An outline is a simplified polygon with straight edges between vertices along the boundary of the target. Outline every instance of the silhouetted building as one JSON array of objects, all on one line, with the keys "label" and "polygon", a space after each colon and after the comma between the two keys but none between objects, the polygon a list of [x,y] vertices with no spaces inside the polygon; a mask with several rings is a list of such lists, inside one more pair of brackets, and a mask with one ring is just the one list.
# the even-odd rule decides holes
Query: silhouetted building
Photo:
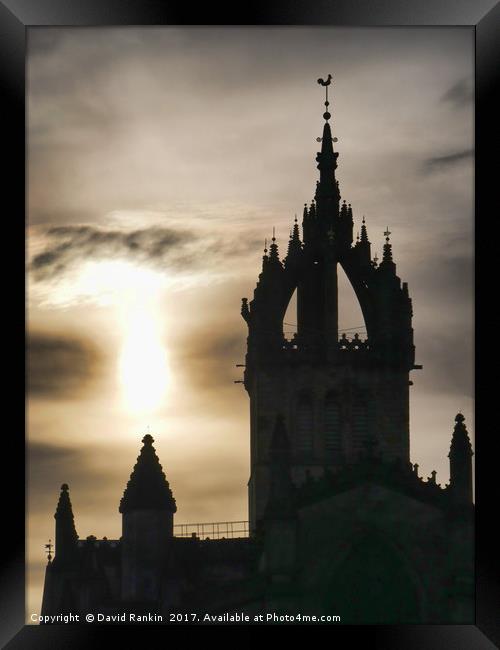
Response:
[{"label": "silhouetted building", "polygon": [[[353,245],[353,209],[341,199],[336,173],[338,153],[334,151],[327,94],[321,150],[316,158],[320,175],[313,202],[303,210],[302,235],[295,218],[285,259],[281,261],[274,235],[264,257],[253,300],[243,299],[242,314],[249,329],[244,381],[250,400],[251,471],[249,483],[249,536],[230,539],[206,539],[176,536],[173,521],[176,504],[148,434],[120,504],[123,524],[121,540],[77,539],[67,485],[63,485],[56,513],[56,555],[47,567],[42,613],[81,612],[120,613],[124,611],[224,613],[228,612],[339,615],[343,623],[472,623],[474,616],[472,450],[462,414],[456,416],[450,451],[450,483],[442,489],[434,471],[425,482],[409,459],[409,372],[416,368],[412,323],[412,306],[407,284],[397,276],[388,229],[381,262],[373,258],[365,220]],[[340,263],[357,296],[366,325],[366,337],[339,335],[337,269]],[[296,290],[297,332],[290,341],[284,335],[284,315]]]}]

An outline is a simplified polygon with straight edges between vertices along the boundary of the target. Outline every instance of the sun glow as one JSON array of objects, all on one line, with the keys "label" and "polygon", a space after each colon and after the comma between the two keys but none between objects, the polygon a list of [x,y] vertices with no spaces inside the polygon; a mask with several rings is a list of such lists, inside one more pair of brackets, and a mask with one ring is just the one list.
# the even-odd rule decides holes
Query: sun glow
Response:
[{"label": "sun glow", "polygon": [[159,409],[165,397],[169,381],[168,359],[163,339],[164,318],[160,308],[162,296],[168,284],[167,278],[159,272],[120,260],[90,261],[82,264],[69,278],[50,287],[47,296],[50,303],[62,307],[78,304],[92,304],[113,309],[117,320],[117,340],[119,347],[118,382],[122,404],[128,412],[142,416],[154,413]]},{"label": "sun glow", "polygon": [[124,342],[122,347],[119,365],[119,374],[124,402],[128,410],[142,414],[155,412],[160,406],[165,396],[169,380],[169,376],[166,351],[162,343],[158,319],[151,304],[146,304],[141,299],[135,305],[127,319]]}]

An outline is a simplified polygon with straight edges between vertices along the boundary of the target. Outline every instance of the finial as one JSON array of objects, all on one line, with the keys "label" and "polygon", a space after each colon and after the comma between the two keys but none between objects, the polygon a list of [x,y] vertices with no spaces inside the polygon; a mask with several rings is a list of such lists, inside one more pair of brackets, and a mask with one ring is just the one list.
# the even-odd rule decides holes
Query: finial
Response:
[{"label": "finial", "polygon": [[145,446],[151,446],[154,441],[153,437],[148,433],[143,437],[142,442]]},{"label": "finial", "polygon": [[298,221],[296,212],[295,215],[294,222],[297,223]]},{"label": "finial", "polygon": [[376,252],[375,255],[373,259],[374,265],[377,266],[379,258],[378,259],[378,255]]},{"label": "finial", "polygon": [[272,241],[274,242],[276,241],[275,234],[275,227],[273,227],[273,232]]},{"label": "finial", "polygon": [[363,226],[365,223],[365,217],[363,214],[362,221]]},{"label": "finial", "polygon": [[67,483],[63,483],[61,486],[61,491],[66,492],[70,491],[69,490],[69,487]]},{"label": "finial", "polygon": [[51,539],[49,539],[49,541],[45,546],[47,557],[48,562],[50,565],[52,558],[52,551],[53,545],[51,541]]},{"label": "finial", "polygon": [[329,103],[328,98],[328,87],[331,83],[333,75],[329,74],[326,81],[320,78],[316,82],[325,88],[325,111],[323,115],[324,119],[328,121],[331,117],[331,113],[328,110]]},{"label": "finial", "polygon": [[268,251],[267,246],[267,238],[265,238],[264,254],[267,254]]},{"label": "finial", "polygon": [[389,238],[392,233],[389,230],[387,225],[386,231],[383,233],[386,238],[386,241],[389,242]]},{"label": "finial", "polygon": [[460,412],[456,415],[455,420],[457,423],[461,423],[465,421],[465,418],[462,413],[460,413]]}]

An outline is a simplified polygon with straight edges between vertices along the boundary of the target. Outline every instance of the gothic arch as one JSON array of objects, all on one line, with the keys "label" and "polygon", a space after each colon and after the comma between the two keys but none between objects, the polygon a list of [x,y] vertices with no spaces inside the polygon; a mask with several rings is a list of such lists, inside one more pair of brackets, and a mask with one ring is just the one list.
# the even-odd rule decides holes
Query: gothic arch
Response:
[{"label": "gothic arch", "polygon": [[375,332],[375,318],[373,305],[367,282],[362,277],[356,265],[349,255],[345,255],[339,262],[349,281],[355,293],[362,312],[369,339],[373,339]]}]

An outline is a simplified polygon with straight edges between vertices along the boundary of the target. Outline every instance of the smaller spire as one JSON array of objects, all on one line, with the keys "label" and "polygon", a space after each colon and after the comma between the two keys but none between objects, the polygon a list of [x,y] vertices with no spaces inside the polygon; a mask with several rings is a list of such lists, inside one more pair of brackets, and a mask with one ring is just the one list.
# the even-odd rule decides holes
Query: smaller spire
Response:
[{"label": "smaller spire", "polygon": [[295,215],[293,227],[290,233],[290,237],[288,246],[287,257],[287,261],[297,253],[299,253],[302,249],[302,245],[300,237],[300,232],[298,223],[297,219],[297,215]]},{"label": "smaller spire", "polygon": [[472,448],[466,427],[464,423],[465,419],[462,413],[458,413],[455,418],[455,424],[449,453],[450,465],[450,488],[457,502],[468,503],[472,502],[472,459],[473,453]]},{"label": "smaller spire", "polygon": [[272,242],[270,246],[269,257],[269,261],[272,262],[279,262],[279,256],[278,245],[276,244],[275,229],[273,226],[273,231]]},{"label": "smaller spire", "polygon": [[56,521],[56,559],[57,563],[64,562],[70,558],[75,550],[78,539],[78,535],[76,531],[72,506],[69,494],[69,485],[64,482],[61,486],[61,490],[56,510],[54,517]]},{"label": "smaller spire", "polygon": [[361,236],[360,241],[365,244],[369,243],[365,218],[365,216],[363,216],[361,230]]},{"label": "smaller spire", "polygon": [[383,261],[386,262],[393,262],[392,253],[392,246],[390,243],[390,237],[391,233],[387,227],[385,232],[383,233],[385,237],[386,241],[383,248]]},{"label": "smaller spire", "polygon": [[455,418],[455,424],[449,455],[450,459],[454,455],[473,456],[472,448],[466,427],[464,423],[465,422],[465,418],[462,413],[458,413]]}]

